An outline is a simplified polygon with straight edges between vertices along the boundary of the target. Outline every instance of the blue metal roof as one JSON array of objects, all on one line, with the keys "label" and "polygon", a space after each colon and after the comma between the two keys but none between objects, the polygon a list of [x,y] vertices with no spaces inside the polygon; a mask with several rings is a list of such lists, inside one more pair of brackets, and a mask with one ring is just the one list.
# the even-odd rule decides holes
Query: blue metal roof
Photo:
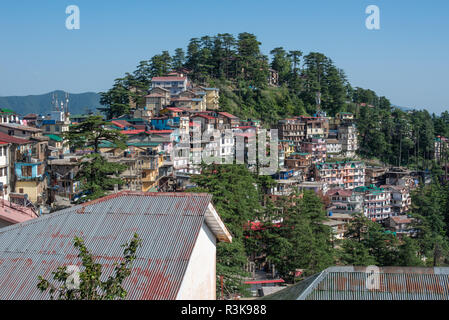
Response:
[{"label": "blue metal roof", "polygon": [[205,214],[212,197],[208,194],[184,193],[146,193],[129,191],[120,193],[66,209],[22,223],[0,229],[0,300],[33,299],[49,299],[49,295],[37,289],[38,276],[41,275],[52,283],[52,272],[62,265],[80,265],[81,262],[73,245],[74,236],[79,236],[83,238],[88,249],[93,253],[96,262],[103,265],[102,279],[106,280],[113,272],[113,263],[122,258],[123,252],[123,244],[130,241],[136,232],[142,240],[142,246],[137,249],[137,258],[133,264],[131,275],[124,282],[124,287],[128,292],[127,299],[175,299],[178,292],[200,229],[207,218]]}]

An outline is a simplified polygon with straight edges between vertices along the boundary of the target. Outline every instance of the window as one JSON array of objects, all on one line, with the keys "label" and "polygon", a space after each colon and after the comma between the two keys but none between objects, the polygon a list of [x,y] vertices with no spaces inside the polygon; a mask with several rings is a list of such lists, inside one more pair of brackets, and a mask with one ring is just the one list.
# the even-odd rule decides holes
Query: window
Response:
[{"label": "window", "polygon": [[46,126],[46,132],[50,132],[50,127],[48,126]]},{"label": "window", "polygon": [[8,130],[8,135],[13,136],[14,134],[14,130]]},{"label": "window", "polygon": [[23,188],[19,188],[19,193],[23,194],[24,193],[24,189]]},{"label": "window", "polygon": [[57,124],[55,127],[55,132],[59,132],[60,130],[59,126]]},{"label": "window", "polygon": [[[0,148],[0,156],[3,156],[3,148],[4,147]],[[6,155],[6,154],[5,153],[5,155]]]},{"label": "window", "polygon": [[[25,177],[31,177],[32,175],[32,167],[30,166],[22,166],[22,176]],[[21,192],[19,193],[24,193],[22,192]]]}]

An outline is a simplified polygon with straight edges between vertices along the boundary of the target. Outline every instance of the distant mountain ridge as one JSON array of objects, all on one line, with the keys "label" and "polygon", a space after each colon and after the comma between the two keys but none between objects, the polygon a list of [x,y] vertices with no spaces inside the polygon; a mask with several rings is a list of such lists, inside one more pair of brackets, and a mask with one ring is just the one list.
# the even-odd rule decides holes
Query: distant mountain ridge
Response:
[{"label": "distant mountain ridge", "polygon": [[[65,92],[61,90],[57,90],[49,93],[39,95],[17,96],[0,97],[0,108],[6,108],[11,109],[21,115],[25,115],[31,113],[45,115],[52,111],[52,98],[53,94],[57,95],[59,102],[65,98]],[[100,96],[98,93],[90,92],[74,94],[69,93],[69,102],[68,106],[70,114],[76,114],[85,113],[89,110],[96,113],[98,107],[101,107],[100,102]]]}]

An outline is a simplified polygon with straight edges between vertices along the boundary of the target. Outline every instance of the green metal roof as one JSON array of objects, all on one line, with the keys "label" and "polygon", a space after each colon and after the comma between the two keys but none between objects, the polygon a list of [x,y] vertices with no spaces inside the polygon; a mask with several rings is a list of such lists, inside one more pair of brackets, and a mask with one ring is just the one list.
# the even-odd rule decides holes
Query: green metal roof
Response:
[{"label": "green metal roof", "polygon": [[47,136],[52,140],[59,142],[63,141],[63,137],[62,139],[60,136],[52,134],[45,134],[45,136]]},{"label": "green metal roof", "polygon": [[16,113],[16,112],[10,109],[6,108],[0,108],[0,112],[3,113],[17,114]]},{"label": "green metal roof", "polygon": [[161,142],[136,142],[134,143],[127,143],[128,146],[145,147],[153,146],[157,146],[163,143]]},{"label": "green metal roof", "polygon": [[294,152],[289,155],[298,155],[305,156],[309,154],[309,153]]}]

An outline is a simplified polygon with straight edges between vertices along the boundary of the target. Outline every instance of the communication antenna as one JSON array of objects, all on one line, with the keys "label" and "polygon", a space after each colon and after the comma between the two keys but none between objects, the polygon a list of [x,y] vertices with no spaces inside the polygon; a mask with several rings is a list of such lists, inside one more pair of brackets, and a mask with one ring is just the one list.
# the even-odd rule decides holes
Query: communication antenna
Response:
[{"label": "communication antenna", "polygon": [[66,92],[65,95],[65,110],[62,110],[66,113],[70,112],[69,111],[68,107],[69,103],[69,93]]}]

